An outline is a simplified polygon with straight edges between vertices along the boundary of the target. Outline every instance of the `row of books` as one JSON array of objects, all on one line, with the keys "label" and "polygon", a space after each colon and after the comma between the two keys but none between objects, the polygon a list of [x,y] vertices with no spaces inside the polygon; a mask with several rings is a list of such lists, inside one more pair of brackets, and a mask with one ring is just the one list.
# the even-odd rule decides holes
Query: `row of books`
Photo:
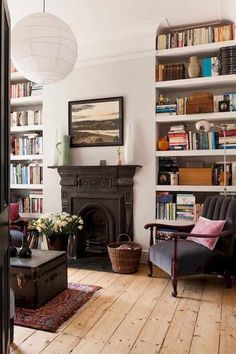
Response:
[{"label": "row of books", "polygon": [[10,115],[10,126],[13,127],[19,126],[36,125],[41,125],[42,123],[42,111],[40,110],[26,110],[24,111],[12,111]]},{"label": "row of books", "polygon": [[[161,105],[157,104],[156,107],[156,113],[163,115],[179,115],[186,114],[187,110],[188,97],[178,97],[175,99],[175,103],[163,104]],[[230,112],[236,111],[236,92],[231,92],[233,93],[228,93],[218,94],[213,96],[213,108],[214,112],[218,112],[220,111],[220,107],[219,106],[221,101],[227,101],[228,103],[228,111],[232,111]]]},{"label": "row of books", "polygon": [[11,84],[10,87],[10,98],[14,98],[23,97],[31,96],[32,87],[33,83],[29,81],[25,82],[15,84]]},{"label": "row of books", "polygon": [[219,42],[231,40],[236,38],[236,29],[235,24],[226,24],[228,25],[215,26],[201,27],[175,31],[166,34],[162,34],[158,35],[157,40],[157,50],[166,49],[190,46],[194,45],[205,44],[215,42]]},{"label": "row of books", "polygon": [[20,197],[17,200],[17,201],[19,205],[19,212],[22,213],[42,213],[43,209],[43,196],[42,191],[30,191],[29,194],[29,196],[24,198]]},{"label": "row of books", "polygon": [[183,63],[177,63],[173,64],[161,64],[157,65],[156,70],[156,81],[158,82],[163,81],[176,80],[180,79],[184,79],[187,77],[186,73],[185,64]]},{"label": "row of books", "polygon": [[17,163],[11,163],[10,166],[10,183],[13,184],[42,184],[43,182],[43,168],[42,164],[30,163],[25,164],[21,163],[15,164]]},{"label": "row of books", "polygon": [[[210,132],[206,133],[194,132],[185,130],[181,131],[174,131],[168,132],[169,150],[208,150],[223,149],[223,142],[219,138],[219,133],[214,131],[213,128]],[[227,144],[227,148],[230,148],[230,144]]]},{"label": "row of books", "polygon": [[[187,66],[183,63],[176,63],[172,64],[158,64],[156,68],[156,82],[172,80],[185,79],[189,77],[186,70]],[[200,72],[199,76],[204,77],[210,77],[217,76],[225,73],[222,71],[219,59],[216,57],[207,57],[202,59],[199,62],[200,68]]]},{"label": "row of books", "polygon": [[28,82],[24,82],[13,84],[10,85],[10,98],[14,98],[23,97],[33,96],[42,95],[42,86],[34,83],[30,81],[26,81]]},{"label": "row of books", "polygon": [[43,137],[37,133],[32,133],[34,134],[29,134],[22,136],[11,136],[11,153],[14,155],[39,155],[43,154]]},{"label": "row of books", "polygon": [[196,203],[196,197],[192,194],[180,194],[174,195],[167,192],[157,192],[156,199],[156,219],[173,220],[183,220],[196,221],[201,214],[202,210],[202,204]]}]

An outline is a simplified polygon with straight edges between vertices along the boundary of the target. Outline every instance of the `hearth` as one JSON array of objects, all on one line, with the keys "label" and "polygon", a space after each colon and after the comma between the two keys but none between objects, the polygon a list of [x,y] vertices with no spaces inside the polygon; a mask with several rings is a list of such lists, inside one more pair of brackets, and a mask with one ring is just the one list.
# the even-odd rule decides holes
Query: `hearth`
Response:
[{"label": "hearth", "polygon": [[133,239],[133,178],[137,165],[125,165],[121,166],[61,166],[57,168],[61,178],[60,184],[62,188],[61,190],[62,210],[69,213],[74,214],[81,215],[84,221],[84,226],[78,238],[77,247],[77,257],[84,257],[107,256],[107,243],[116,242],[117,236],[121,233],[128,233]]}]

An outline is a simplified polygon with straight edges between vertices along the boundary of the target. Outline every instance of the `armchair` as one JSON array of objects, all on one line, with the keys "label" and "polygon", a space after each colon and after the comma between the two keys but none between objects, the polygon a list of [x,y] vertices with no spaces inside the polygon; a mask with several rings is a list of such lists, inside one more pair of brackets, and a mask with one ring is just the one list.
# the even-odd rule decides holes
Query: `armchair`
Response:
[{"label": "armchair", "polygon": [[[236,232],[236,198],[227,196],[215,196],[213,197],[207,197],[204,203],[202,216],[211,220],[225,220],[226,222],[223,231],[209,235],[206,230],[206,234],[194,234],[190,232],[194,225],[189,225],[179,226],[154,223],[145,225],[145,229],[150,229],[150,244],[148,262],[150,272],[149,276],[153,275],[153,264],[157,265],[171,276],[173,288],[172,296],[177,297],[177,281],[178,277],[183,276],[199,274],[207,274],[214,273],[223,275],[226,283],[227,287],[231,287],[231,271],[233,266],[234,248]],[[187,239],[189,236],[204,239],[218,238],[215,248],[211,250],[203,245]],[[164,237],[160,230],[164,228],[172,230],[175,229],[175,232],[168,234],[168,237]],[[156,244],[153,239],[157,240]]]},{"label": "armchair", "polygon": [[19,204],[17,203],[10,203],[9,208],[10,229],[10,241],[13,246],[17,247],[21,247],[22,245],[23,237],[27,235],[28,233],[28,220],[25,220],[20,217],[19,212]]},{"label": "armchair", "polygon": [[19,207],[18,203],[10,203],[9,208],[10,229],[10,240],[13,246],[17,247],[21,247],[22,245],[22,239],[24,234],[26,234],[27,223],[23,220],[20,218],[19,211]]}]

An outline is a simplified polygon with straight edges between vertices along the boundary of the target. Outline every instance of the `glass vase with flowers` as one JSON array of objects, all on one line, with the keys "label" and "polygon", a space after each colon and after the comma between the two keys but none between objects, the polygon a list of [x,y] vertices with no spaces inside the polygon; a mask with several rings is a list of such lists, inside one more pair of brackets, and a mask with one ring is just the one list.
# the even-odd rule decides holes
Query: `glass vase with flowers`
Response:
[{"label": "glass vase with flowers", "polygon": [[59,213],[53,213],[41,216],[39,219],[33,221],[32,224],[37,230],[40,234],[44,234],[47,238],[48,248],[52,250],[53,249],[66,251],[67,249],[68,238],[70,234],[77,234],[79,230],[83,229],[83,221],[81,217],[77,215],[71,215],[65,212]]}]

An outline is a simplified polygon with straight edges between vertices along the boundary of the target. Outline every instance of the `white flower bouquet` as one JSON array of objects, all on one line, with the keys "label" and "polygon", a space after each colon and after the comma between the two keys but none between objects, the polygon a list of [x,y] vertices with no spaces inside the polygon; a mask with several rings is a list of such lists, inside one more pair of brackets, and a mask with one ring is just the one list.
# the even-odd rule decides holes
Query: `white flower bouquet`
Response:
[{"label": "white flower bouquet", "polygon": [[81,217],[77,215],[71,215],[67,213],[63,212],[62,213],[58,213],[54,214],[52,213],[48,215],[44,215],[38,219],[33,221],[32,224],[38,231],[38,232],[43,234],[47,236],[48,237],[52,236],[67,235],[74,233],[77,233],[77,231],[82,229],[83,227],[83,221]]}]

